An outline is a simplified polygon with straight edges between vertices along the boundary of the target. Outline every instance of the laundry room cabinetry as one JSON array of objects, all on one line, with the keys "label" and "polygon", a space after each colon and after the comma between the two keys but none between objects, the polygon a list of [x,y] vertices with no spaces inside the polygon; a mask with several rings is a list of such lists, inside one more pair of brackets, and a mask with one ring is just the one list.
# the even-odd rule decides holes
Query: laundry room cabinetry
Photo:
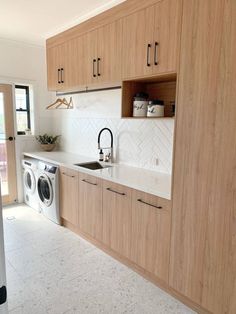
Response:
[{"label": "laundry room cabinetry", "polygon": [[178,63],[180,37],[181,31],[181,24],[182,0],[163,0],[154,5],[141,10],[123,18],[123,53],[122,60],[123,78],[125,79],[149,76],[156,74],[172,72],[176,72]]},{"label": "laundry room cabinetry", "polygon": [[107,181],[103,181],[103,243],[107,245],[111,249],[115,251],[125,257],[130,258],[131,246],[131,209],[132,189],[112,182]]},{"label": "laundry room cabinetry", "polygon": [[101,241],[102,239],[102,180],[93,176],[87,175],[89,174],[79,173],[79,184],[77,193],[78,195],[78,212],[77,225],[80,230],[85,233],[92,237],[96,240]]},{"label": "laundry room cabinetry", "polygon": [[70,223],[74,225],[76,225],[76,223],[78,219],[78,194],[79,176],[78,172],[64,167],[60,167],[60,185],[59,183],[60,189],[60,209],[61,217]]},{"label": "laundry room cabinetry", "polygon": [[167,283],[168,281],[170,240],[171,229],[171,202],[167,200],[135,190],[133,190],[132,197],[132,237],[131,256],[131,260],[143,268]]},{"label": "laundry room cabinetry", "polygon": [[56,91],[68,91],[93,89],[120,86],[122,85],[122,81],[128,79],[148,77],[165,73],[176,73],[178,69],[179,51],[181,28],[182,0],[174,0],[138,1],[128,0],[104,13],[87,21],[52,38],[47,40],[47,49],[48,89]]},{"label": "laundry room cabinetry", "polygon": [[235,100],[236,96],[236,65],[235,61],[236,41],[236,0],[184,0],[183,20],[181,46],[180,71],[179,76],[174,158],[173,196],[170,268],[169,283],[172,288],[197,304],[201,305],[208,313],[221,314],[231,314],[236,313],[236,180],[235,164],[236,160],[236,134],[235,130],[236,112]]}]

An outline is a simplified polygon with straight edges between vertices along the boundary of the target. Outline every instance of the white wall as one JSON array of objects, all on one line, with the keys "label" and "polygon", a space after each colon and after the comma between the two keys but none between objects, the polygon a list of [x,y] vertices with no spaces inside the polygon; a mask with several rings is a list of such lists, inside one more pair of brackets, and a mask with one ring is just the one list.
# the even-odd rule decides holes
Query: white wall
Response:
[{"label": "white wall", "polygon": [[[53,115],[54,133],[61,135],[61,149],[65,151],[79,154],[98,159],[97,140],[99,131],[104,127],[108,127],[112,130],[114,137],[115,154],[116,162],[167,173],[171,173],[172,167],[172,156],[174,123],[174,119],[136,119],[120,119],[121,105],[121,90],[114,90],[110,91],[104,91],[73,95],[73,99],[75,108],[71,110],[54,110]],[[109,145],[109,135],[104,133],[103,141],[103,145]],[[70,96],[67,96],[68,101]]]},{"label": "white wall", "polygon": [[[46,63],[45,48],[40,46],[28,45],[23,43],[0,39],[0,82],[5,83],[32,84],[34,92],[34,100],[35,122],[36,133],[49,132],[51,131],[51,113],[45,110],[45,107],[51,102],[51,93],[47,92],[46,78]],[[20,161],[22,152],[25,151],[30,151],[38,149],[38,145],[35,141],[34,136],[16,136],[16,143],[17,166],[18,182],[18,195],[19,201],[22,201],[21,167]]]}]

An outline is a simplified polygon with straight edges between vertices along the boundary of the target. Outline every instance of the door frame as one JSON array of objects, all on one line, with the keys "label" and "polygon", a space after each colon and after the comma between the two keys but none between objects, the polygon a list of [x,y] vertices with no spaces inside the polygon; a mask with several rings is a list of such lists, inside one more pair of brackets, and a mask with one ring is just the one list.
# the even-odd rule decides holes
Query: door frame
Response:
[{"label": "door frame", "polygon": [[17,201],[17,182],[16,161],[15,138],[15,120],[14,109],[13,88],[13,84],[7,84],[1,83],[0,86],[1,92],[5,93],[4,94],[4,106],[5,124],[6,138],[13,137],[13,141],[6,140],[7,162],[7,171],[9,186],[8,184],[9,191],[8,195],[2,196],[2,201],[3,205],[11,204]]}]

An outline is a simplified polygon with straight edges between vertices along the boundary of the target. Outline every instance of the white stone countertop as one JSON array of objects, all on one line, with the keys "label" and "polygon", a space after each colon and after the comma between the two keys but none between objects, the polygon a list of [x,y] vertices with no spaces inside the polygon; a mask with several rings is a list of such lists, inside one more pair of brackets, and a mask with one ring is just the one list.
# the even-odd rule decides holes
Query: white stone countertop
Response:
[{"label": "white stone countertop", "polygon": [[60,151],[53,152],[26,152],[22,155],[57,165],[62,166],[95,176],[110,181],[132,188],[138,190],[158,196],[166,199],[171,200],[171,175],[154,171],[144,169],[115,163],[110,164],[112,167],[96,170],[91,170],[73,165],[79,163],[84,163],[96,160],[93,158],[79,155]]}]

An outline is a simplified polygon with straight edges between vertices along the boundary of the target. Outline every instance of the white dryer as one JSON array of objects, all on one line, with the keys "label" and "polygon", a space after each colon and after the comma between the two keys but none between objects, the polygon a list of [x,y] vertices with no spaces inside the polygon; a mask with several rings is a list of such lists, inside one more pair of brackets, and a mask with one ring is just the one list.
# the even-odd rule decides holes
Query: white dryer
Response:
[{"label": "white dryer", "polygon": [[24,198],[24,202],[32,208],[38,211],[39,211],[39,204],[36,186],[37,181],[38,169],[38,160],[31,158],[26,158],[22,160],[23,176],[23,182]]},{"label": "white dryer", "polygon": [[59,202],[59,171],[58,166],[40,161],[39,160],[38,167],[37,192],[38,194],[40,211],[49,219],[57,224],[61,223],[60,219]]}]

